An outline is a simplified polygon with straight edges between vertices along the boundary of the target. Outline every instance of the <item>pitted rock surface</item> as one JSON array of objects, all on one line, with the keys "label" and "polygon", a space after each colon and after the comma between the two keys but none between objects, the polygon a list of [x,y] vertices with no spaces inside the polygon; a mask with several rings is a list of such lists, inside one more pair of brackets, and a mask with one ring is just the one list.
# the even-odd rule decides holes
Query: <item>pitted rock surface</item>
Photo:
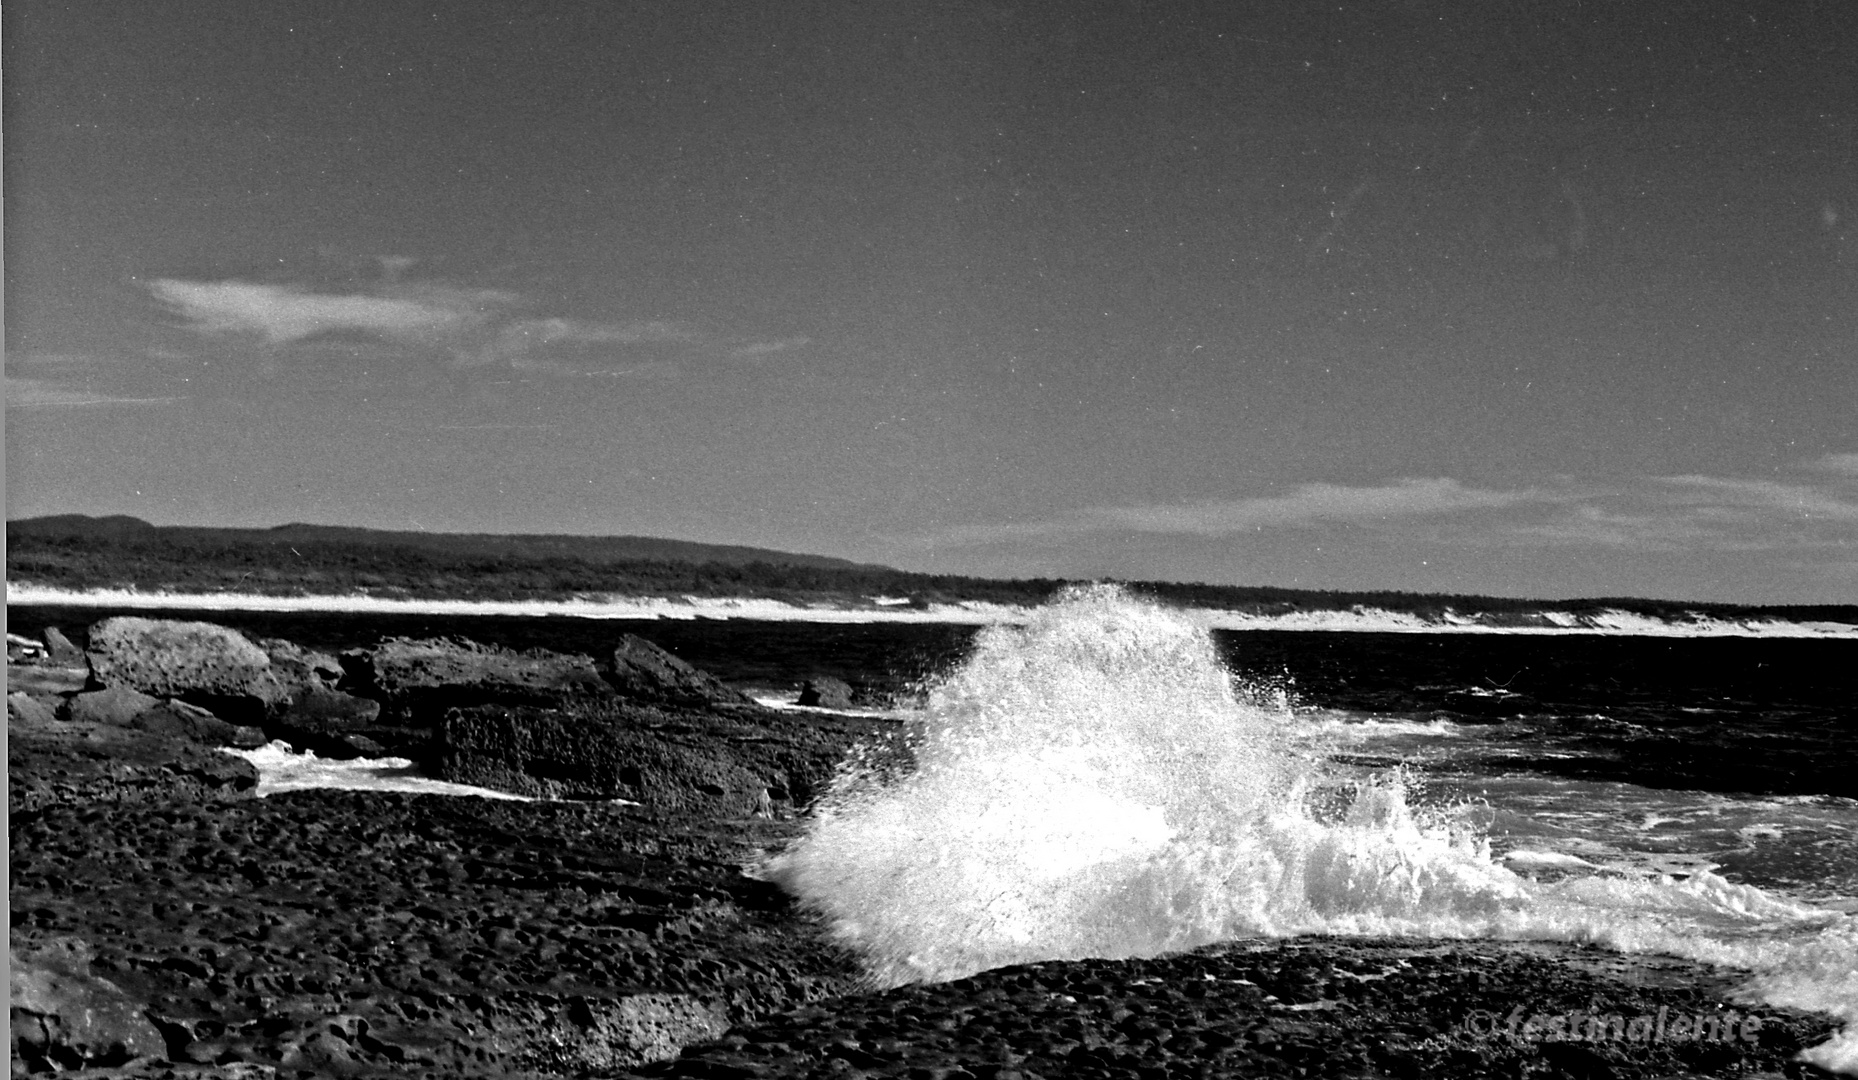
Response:
[{"label": "pitted rock surface", "polygon": [[1706,965],[1657,956],[1622,957],[1585,945],[1385,939],[1302,938],[1240,941],[1149,959],[1059,961],[1003,968],[948,983],[914,986],[802,1008],[746,1026],[633,1075],[665,1077],[1175,1077],[1589,1077],[1806,1076],[1792,1056],[1832,1033],[1828,1018],[1764,1007],[1760,1041],[1590,1041],[1512,1038],[1504,1018],[1520,1003],[1532,1014],[1724,1015],[1736,979]]},{"label": "pitted rock surface", "polygon": [[81,931],[95,949],[94,971],[147,1005],[174,1062],[200,1066],[240,1063],[356,1076],[585,1076],[663,1059],[685,1043],[718,1037],[726,1026],[852,991],[857,968],[775,889],[740,870],[792,834],[793,825],[763,820],[726,824],[606,804],[522,803],[437,796],[311,790],[229,804],[61,805],[13,826],[13,927],[25,945]]},{"label": "pitted rock surface", "polygon": [[9,945],[9,990],[13,1059],[41,1072],[123,1064],[135,1058],[160,1055],[166,1051],[165,1041],[144,1014],[146,1006],[112,983],[91,973],[91,947],[82,938],[56,935],[22,947],[16,942]]},{"label": "pitted rock surface", "polygon": [[35,814],[49,806],[130,803],[177,805],[199,800],[214,801],[249,798],[258,784],[257,770],[246,760],[186,739],[104,724],[10,718],[8,725],[8,810],[16,833],[22,816]]},{"label": "pitted rock surface", "polygon": [[286,671],[300,672],[331,688],[335,687],[343,676],[344,672],[339,659],[333,655],[306,648],[288,640],[277,638],[259,638],[254,641],[266,654],[274,667]]}]

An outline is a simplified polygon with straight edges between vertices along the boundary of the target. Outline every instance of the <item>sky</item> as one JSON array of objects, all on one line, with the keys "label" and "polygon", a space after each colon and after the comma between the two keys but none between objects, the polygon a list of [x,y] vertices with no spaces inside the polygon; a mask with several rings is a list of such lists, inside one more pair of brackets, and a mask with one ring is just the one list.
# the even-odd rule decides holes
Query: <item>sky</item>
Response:
[{"label": "sky", "polygon": [[1354,2],[882,3],[92,2],[13,1],[4,6],[6,515],[129,514],[162,524],[263,526],[299,522],[442,531],[653,535],[805,551],[930,572],[1565,597],[1618,596],[1752,603],[1858,603],[1858,8],[1823,2]]}]

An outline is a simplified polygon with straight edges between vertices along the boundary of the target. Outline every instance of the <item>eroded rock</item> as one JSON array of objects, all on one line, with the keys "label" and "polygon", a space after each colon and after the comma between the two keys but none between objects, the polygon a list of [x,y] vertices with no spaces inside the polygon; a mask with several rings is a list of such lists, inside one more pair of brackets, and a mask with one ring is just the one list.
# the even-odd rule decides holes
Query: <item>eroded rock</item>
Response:
[{"label": "eroded rock", "polygon": [[14,691],[7,694],[8,720],[30,723],[48,723],[55,720],[58,706],[58,699],[47,695],[37,695],[22,691]]},{"label": "eroded rock", "polygon": [[612,698],[613,692],[589,656],[534,650],[522,652],[472,642],[461,638],[431,639],[391,638],[370,649],[351,650],[341,655],[348,689],[379,701],[395,718],[414,723],[434,723],[447,708],[491,703],[548,707],[579,700]]},{"label": "eroded rock", "polygon": [[803,707],[814,707],[834,709],[851,709],[854,704],[854,692],[850,684],[838,678],[827,676],[818,676],[808,680],[803,684],[796,703]]},{"label": "eroded rock", "polygon": [[680,711],[620,702],[557,710],[502,706],[479,706],[448,711],[437,735],[436,772],[441,778],[536,797],[567,799],[626,799],[667,811],[734,818],[798,811],[823,792],[852,745],[900,737],[902,729],[894,723],[817,715],[795,716],[759,709],[718,712]]},{"label": "eroded rock", "polygon": [[246,760],[187,739],[96,722],[13,720],[8,724],[9,814],[33,813],[49,805],[65,803],[151,803],[249,798],[258,784],[257,770]]},{"label": "eroded rock", "polygon": [[181,698],[234,722],[255,724],[288,707],[292,691],[263,650],[237,631],[210,623],[121,616],[102,621],[90,629],[88,657],[93,678],[105,688],[125,687],[155,696]]},{"label": "eroded rock", "polygon": [[163,1055],[166,1047],[160,1034],[144,1014],[145,1006],[114,984],[90,973],[91,949],[84,939],[62,936],[38,944],[10,947],[10,995],[13,1059],[36,1072],[121,1064],[135,1057]]},{"label": "eroded rock", "polygon": [[653,1062],[675,1059],[684,1046],[717,1038],[730,1027],[721,1010],[685,994],[633,994],[615,999],[583,998],[536,1031],[537,1050],[525,1055],[554,1072],[576,1075],[634,1067]]},{"label": "eroded rock", "polygon": [[58,627],[48,626],[42,632],[50,664],[61,667],[80,667],[85,665],[87,661],[83,650],[79,649]]},{"label": "eroded rock", "polygon": [[111,686],[103,689],[77,694],[70,700],[67,711],[69,720],[80,723],[106,724],[121,727],[129,727],[135,718],[160,704],[160,699],[125,686]]},{"label": "eroded rock", "polygon": [[258,638],[254,643],[264,651],[275,668],[306,678],[312,678],[331,688],[337,685],[344,673],[340,660],[332,655],[313,650],[284,639],[272,638]]},{"label": "eroded rock", "polygon": [[617,645],[603,674],[621,695],[633,700],[692,706],[754,705],[752,698],[727,686],[714,676],[692,666],[647,639],[628,633]]}]

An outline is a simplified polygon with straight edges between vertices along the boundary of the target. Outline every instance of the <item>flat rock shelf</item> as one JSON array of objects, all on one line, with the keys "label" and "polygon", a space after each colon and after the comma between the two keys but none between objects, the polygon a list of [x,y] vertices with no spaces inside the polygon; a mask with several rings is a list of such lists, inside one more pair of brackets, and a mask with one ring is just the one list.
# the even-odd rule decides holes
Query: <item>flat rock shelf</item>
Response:
[{"label": "flat rock shelf", "polygon": [[793,833],[790,821],[683,821],[616,804],[506,802],[421,795],[318,791],[229,803],[56,805],[14,821],[12,913],[16,949],[77,937],[88,943],[92,971],[146,1004],[167,1054],[91,1075],[412,1076],[976,1076],[1558,1076],[1815,1075],[1789,1059],[1833,1030],[1825,1018],[1764,1008],[1758,1039],[1573,1039],[1546,1031],[1546,1017],[1723,1016],[1734,975],[1687,962],[1536,943],[1321,939],[1242,941],[1152,960],[1055,962],[1002,969],[945,984],[864,993],[857,965],[780,893],[742,868]]}]

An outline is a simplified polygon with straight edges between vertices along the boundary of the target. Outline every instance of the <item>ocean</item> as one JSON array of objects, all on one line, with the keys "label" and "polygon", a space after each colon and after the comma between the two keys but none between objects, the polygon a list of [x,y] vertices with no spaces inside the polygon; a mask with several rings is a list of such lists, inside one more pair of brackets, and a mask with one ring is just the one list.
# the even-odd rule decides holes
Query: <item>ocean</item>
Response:
[{"label": "ocean", "polygon": [[[1223,631],[1103,585],[1075,590],[1015,626],[861,625],[707,620],[624,622],[561,618],[214,612],[200,617],[327,650],[366,644],[386,634],[461,634],[483,642],[595,653],[623,632],[636,632],[762,697],[791,699],[800,679],[831,674],[892,700],[891,712],[921,725],[912,770],[889,768],[882,750],[851,766],[798,841],[757,871],[820,912],[881,985],[952,978],[1029,960],[1158,955],[1231,938],[1319,933],[1592,942],[1621,951],[1675,955],[1749,970],[1742,1001],[1831,1012],[1848,1026],[1807,1060],[1858,1075],[1858,641],[1836,640]],[[113,612],[89,608],[11,607],[8,622],[17,633],[55,624],[73,630]]]}]

